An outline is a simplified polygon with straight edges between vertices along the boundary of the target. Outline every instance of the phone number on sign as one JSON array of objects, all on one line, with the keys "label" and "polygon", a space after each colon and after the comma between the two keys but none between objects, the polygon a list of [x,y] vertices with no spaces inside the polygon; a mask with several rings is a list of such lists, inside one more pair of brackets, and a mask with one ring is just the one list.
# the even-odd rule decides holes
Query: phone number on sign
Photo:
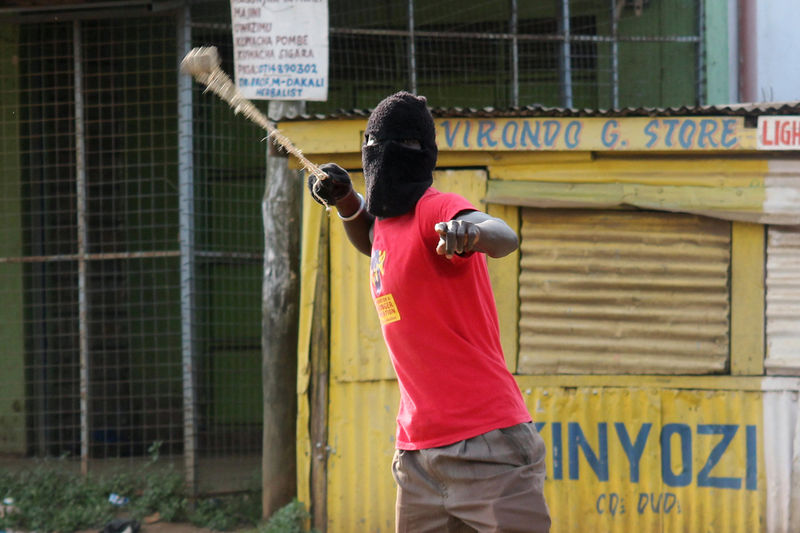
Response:
[{"label": "phone number on sign", "polygon": [[240,68],[240,74],[317,74],[317,64],[311,64],[294,63],[284,64],[280,64],[266,63],[258,65],[242,65]]}]

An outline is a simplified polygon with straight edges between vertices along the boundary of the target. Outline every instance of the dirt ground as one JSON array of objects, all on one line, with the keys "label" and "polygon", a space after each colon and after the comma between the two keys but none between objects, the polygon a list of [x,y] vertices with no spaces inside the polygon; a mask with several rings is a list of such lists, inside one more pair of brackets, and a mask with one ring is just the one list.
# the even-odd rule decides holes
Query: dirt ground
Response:
[{"label": "dirt ground", "polygon": [[[148,524],[142,523],[141,526],[140,533],[212,533],[214,530],[198,527],[188,523],[155,522],[157,523]],[[88,530],[75,533],[98,533],[103,528],[99,528],[95,530]]]},{"label": "dirt ground", "polygon": [[198,527],[188,523],[174,523],[159,522],[152,524],[144,524],[141,526],[140,533],[211,533],[213,530]]}]

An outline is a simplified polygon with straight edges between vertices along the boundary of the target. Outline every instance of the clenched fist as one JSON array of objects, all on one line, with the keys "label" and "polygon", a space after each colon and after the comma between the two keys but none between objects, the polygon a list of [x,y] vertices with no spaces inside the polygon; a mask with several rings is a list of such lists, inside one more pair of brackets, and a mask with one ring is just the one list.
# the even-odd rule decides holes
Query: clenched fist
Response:
[{"label": "clenched fist", "polygon": [[436,253],[451,258],[455,254],[461,254],[471,252],[479,241],[480,237],[480,229],[476,224],[462,219],[455,219],[445,222],[440,222],[436,224],[434,229],[439,235],[439,241],[436,248]]},{"label": "clenched fist", "polygon": [[320,169],[327,174],[328,179],[322,180],[317,179],[313,174],[308,176],[308,187],[314,199],[319,203],[324,203],[328,205],[335,205],[337,201],[348,195],[352,189],[352,182],[346,170],[333,163],[327,163],[320,166]]}]

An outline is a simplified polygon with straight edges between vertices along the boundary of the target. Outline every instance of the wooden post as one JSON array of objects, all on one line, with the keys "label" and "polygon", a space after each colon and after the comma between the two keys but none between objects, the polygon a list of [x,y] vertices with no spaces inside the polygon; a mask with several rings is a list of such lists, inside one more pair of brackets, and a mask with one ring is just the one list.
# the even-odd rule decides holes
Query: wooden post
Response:
[{"label": "wooden post", "polygon": [[[262,371],[263,393],[262,514],[266,519],[296,496],[296,434],[297,328],[299,313],[299,263],[301,220],[301,196],[304,188],[298,172],[289,170],[287,157],[276,150],[270,142],[267,163],[266,187],[262,207],[265,242],[262,296]],[[297,113],[302,103],[272,101],[269,105],[269,115],[272,120]]]},{"label": "wooden post", "polygon": [[320,232],[319,263],[320,267],[316,282],[316,295],[313,315],[315,319],[312,325],[311,340],[310,424],[311,452],[311,504],[312,524],[315,529],[323,533],[327,530],[327,462],[329,450],[328,439],[329,364],[329,340],[330,336],[329,323],[329,224],[323,222]]}]

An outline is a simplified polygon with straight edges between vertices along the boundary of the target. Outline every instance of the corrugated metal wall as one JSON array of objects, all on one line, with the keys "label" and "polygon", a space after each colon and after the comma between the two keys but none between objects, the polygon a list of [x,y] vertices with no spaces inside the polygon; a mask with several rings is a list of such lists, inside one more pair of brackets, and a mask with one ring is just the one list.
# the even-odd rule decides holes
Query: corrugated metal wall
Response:
[{"label": "corrugated metal wall", "polygon": [[761,392],[635,388],[569,388],[528,386],[528,378],[521,375],[518,379],[530,411],[548,448],[545,494],[554,520],[553,533],[654,532],[676,533],[699,532],[751,533],[763,530],[764,486]]},{"label": "corrugated metal wall", "polygon": [[[548,450],[545,494],[554,520],[552,533],[708,532],[749,533],[765,531],[768,465],[770,460],[773,470],[786,462],[766,459],[775,448],[764,424],[761,391],[688,390],[648,388],[574,388],[529,386],[530,377],[518,376],[518,382]],[[349,533],[354,531],[393,532],[395,487],[390,474],[397,392],[394,382],[345,383],[332,388],[331,405],[339,406],[331,414],[330,457],[328,487],[328,532]],[[789,511],[785,505],[772,521],[788,524]],[[783,499],[792,497],[788,486],[777,487]],[[785,533],[796,530],[774,527],[767,531]],[[793,478],[791,473],[782,474],[788,484]]]},{"label": "corrugated metal wall", "polygon": [[766,355],[765,366],[769,374],[800,375],[800,228],[796,226],[772,226],[768,228],[766,282]]},{"label": "corrugated metal wall", "polygon": [[764,428],[763,432],[765,443],[769,442],[769,452],[764,454],[766,483],[765,491],[767,500],[766,513],[766,530],[771,533],[795,533],[800,531],[800,405],[797,391],[785,390],[778,390],[763,393]]},{"label": "corrugated metal wall", "polygon": [[520,373],[721,373],[727,368],[729,345],[729,275],[731,239],[729,222],[685,214],[628,211],[525,210],[522,216],[520,294]]},{"label": "corrugated metal wall", "polygon": [[394,532],[395,485],[391,473],[391,464],[394,451],[395,417],[399,400],[397,385],[395,381],[380,380],[368,382],[356,382],[332,384],[330,398],[328,483],[327,487],[328,533],[379,532]]}]

